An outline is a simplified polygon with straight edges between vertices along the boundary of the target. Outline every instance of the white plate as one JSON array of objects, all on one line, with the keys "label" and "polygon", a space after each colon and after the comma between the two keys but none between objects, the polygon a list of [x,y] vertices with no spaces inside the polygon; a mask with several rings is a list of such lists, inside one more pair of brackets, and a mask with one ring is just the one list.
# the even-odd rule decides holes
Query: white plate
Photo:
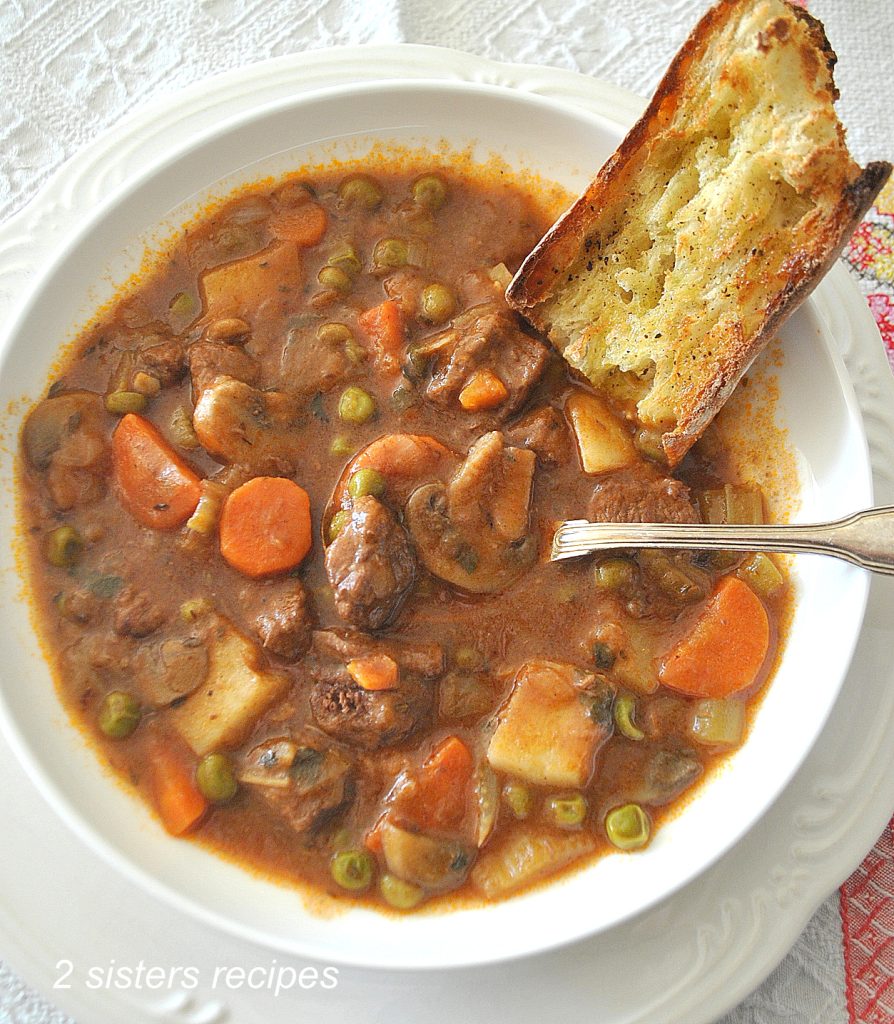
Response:
[{"label": "white plate", "polygon": [[[829,832],[821,801],[817,813],[811,810],[816,797],[809,779],[804,789],[805,767],[764,821],[723,861],[677,897],[609,935],[522,965],[509,965],[472,973],[479,999],[492,1015],[498,1004],[501,1018],[527,1020],[544,1013],[557,991],[563,993],[563,1010],[570,991],[580,995],[579,1019],[696,1020],[708,1005],[715,1012],[765,973],[792,940],[814,904],[854,865],[886,820],[890,794],[881,807],[870,801],[864,779],[854,777],[856,769],[867,764],[844,756],[835,775],[849,801],[843,853],[828,850]],[[180,99],[177,109],[185,112],[188,125],[195,127],[196,110],[204,110],[210,124],[236,89],[247,103],[294,91],[298,81],[326,79],[326,62],[331,59],[330,82],[347,68],[354,81],[359,77],[409,76],[425,60],[425,77],[452,77],[462,70],[470,79],[488,76],[504,84],[547,93],[554,89],[569,101],[578,88],[578,103],[604,109],[605,97],[594,83],[548,69],[506,68],[463,56],[413,47],[345,52],[312,56],[307,63],[276,61],[209,83]],[[69,955],[80,949],[100,964],[111,938],[119,964],[123,953],[146,957],[154,953],[160,962],[256,961],[265,957],[255,949],[178,921],[178,928],[166,931],[166,952],[142,949],[113,926],[100,935],[90,926],[86,945],[74,945],[72,907],[58,907],[58,899],[40,901],[40,893],[13,888],[16,909],[27,914],[30,900],[38,937],[48,927],[50,906],[56,907],[55,949],[68,940]],[[839,270],[824,285],[825,300],[844,311],[841,323],[830,325],[839,340],[852,331],[859,360],[857,380],[874,391],[873,428],[886,421],[881,396],[890,383],[871,320],[864,306]],[[96,148],[121,152],[136,168],[151,150],[154,129],[171,134],[170,109],[156,108],[155,113],[130,121]],[[392,977],[343,971],[337,1002],[341,1015],[354,998],[383,1012],[396,993]],[[438,975],[416,975],[411,994],[404,985],[404,998],[411,997],[418,1008],[413,1018],[427,1019],[425,1007],[438,1006],[439,1019],[449,1016],[447,999],[461,1012],[463,998],[455,984]],[[95,185],[89,167],[109,168],[107,158],[95,164],[82,159],[55,181],[44,198],[43,216],[58,211],[57,200],[66,193],[83,206]],[[859,721],[863,753],[880,759],[878,724],[890,721],[891,700],[872,692],[873,718],[859,719],[864,702],[857,703],[845,719],[824,733],[823,740]],[[766,825],[794,793],[800,802],[793,805],[817,817],[818,841],[814,850],[788,847],[802,825],[777,819],[768,835]],[[5,231],[4,285],[10,278],[16,246],[7,246],[22,231],[22,253],[26,252],[30,225],[39,225],[42,218],[40,202]],[[800,878],[801,867],[815,855],[816,861],[808,887],[795,886],[796,904],[767,930],[761,920]],[[165,914],[152,902],[128,889],[127,904],[138,913],[142,934],[156,934]],[[41,871],[41,862],[36,855],[29,861],[26,847],[15,847],[20,857],[4,876],[8,879],[21,878],[20,872]],[[776,882],[763,893],[754,889],[764,867],[778,859]],[[331,1012],[336,1000],[321,993],[303,998],[313,1001],[318,1013]],[[20,940],[12,948],[24,958],[30,930],[20,922]],[[873,634],[870,630],[858,656],[858,663],[873,655]],[[725,916],[717,921],[713,899],[729,895]],[[121,880],[106,877],[103,883],[121,898]],[[92,995],[87,1005],[105,1005],[115,994]],[[762,850],[767,856],[757,858],[757,874],[749,874],[749,857]],[[714,993],[713,982],[721,981],[721,1002],[703,1001]],[[717,939],[700,929],[699,924],[720,926]],[[144,998],[130,1007],[131,1019],[148,1005]],[[724,877],[724,866],[735,859],[735,874]],[[493,986],[493,999],[484,997],[480,986]],[[464,1010],[473,1020],[480,1016],[471,1005]],[[21,819],[26,802],[9,819]],[[181,937],[191,937],[187,950],[179,944]],[[229,1002],[242,1006],[241,996],[233,995]],[[46,982],[46,952],[40,976]],[[660,934],[666,927],[673,929],[673,936]],[[615,93],[611,99],[614,109],[620,106]],[[251,997],[260,1009],[261,996]],[[628,978],[638,978],[632,990]],[[94,867],[92,878],[103,877]],[[816,751],[807,764],[816,764]],[[64,849],[78,849],[70,841]],[[660,1006],[660,1019],[652,1014]],[[818,764],[829,765],[828,756]]]}]

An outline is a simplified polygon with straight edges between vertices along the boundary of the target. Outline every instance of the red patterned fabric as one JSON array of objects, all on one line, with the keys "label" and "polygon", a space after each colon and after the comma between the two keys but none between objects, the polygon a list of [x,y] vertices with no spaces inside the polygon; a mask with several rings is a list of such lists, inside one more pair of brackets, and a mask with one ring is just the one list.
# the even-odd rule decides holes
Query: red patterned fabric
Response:
[{"label": "red patterned fabric", "polygon": [[891,822],[867,858],[840,889],[840,904],[843,934],[847,1005],[851,1024],[891,1024],[894,1020],[894,821]]},{"label": "red patterned fabric", "polygon": [[884,293],[868,295],[867,300],[875,318],[884,343],[886,348],[889,361],[894,371],[894,299]]}]

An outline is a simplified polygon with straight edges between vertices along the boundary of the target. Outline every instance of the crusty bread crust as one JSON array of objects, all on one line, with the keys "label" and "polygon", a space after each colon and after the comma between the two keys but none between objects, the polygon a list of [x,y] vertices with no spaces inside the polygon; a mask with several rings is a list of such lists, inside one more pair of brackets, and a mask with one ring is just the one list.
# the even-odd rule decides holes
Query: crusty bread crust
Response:
[{"label": "crusty bread crust", "polygon": [[[593,366],[578,325],[559,324],[570,301],[569,282],[614,274],[618,265],[603,269],[598,260],[585,260],[586,273],[577,274],[591,246],[616,237],[620,218],[632,216],[618,197],[634,196],[629,205],[635,210],[639,175],[667,136],[677,133],[693,94],[695,77],[705,74],[706,51],[717,44],[718,33],[734,33],[731,24],[758,17],[767,18],[751,49],[763,53],[788,43],[787,59],[801,61],[794,69],[816,94],[827,145],[819,145],[805,162],[809,174],[810,161],[830,160],[834,192],[824,192],[808,233],[787,229],[785,237],[776,232],[786,256],[772,273],[762,274],[758,260],[743,261],[739,295],[751,303],[751,317],[724,316],[688,364],[685,379],[674,370],[674,414],[661,422],[641,415],[644,403],[637,404],[639,424],[657,433],[669,465],[677,464],[710,423],[758,354],[831,266],[891,172],[890,163],[874,162],[862,169],[850,158],[843,141],[843,129],[831,111],[830,99],[838,98],[831,72],[837,59],[818,20],[781,0],[721,0],[705,14],[670,65],[645,112],[575,204],[556,223],[527,258],[507,290],[508,303],[553,340],[571,362],[600,387],[604,365]],[[712,315],[697,305],[691,308],[693,317]],[[797,47],[790,44],[800,24]],[[710,262],[712,253],[708,244],[703,257]],[[754,315],[754,303],[759,302],[760,317]]]}]

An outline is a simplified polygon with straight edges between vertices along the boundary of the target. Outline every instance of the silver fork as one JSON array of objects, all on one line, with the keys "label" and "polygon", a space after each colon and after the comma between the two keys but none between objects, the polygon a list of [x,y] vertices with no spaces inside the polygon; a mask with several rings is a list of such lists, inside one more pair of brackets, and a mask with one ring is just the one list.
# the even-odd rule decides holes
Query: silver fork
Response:
[{"label": "silver fork", "polygon": [[571,520],[560,523],[553,537],[550,560],[562,560],[596,552],[625,548],[661,548],[799,553],[817,553],[835,556],[872,571],[894,575],[894,506],[869,509],[828,523],[771,525],[644,524],[591,523],[585,520]]}]

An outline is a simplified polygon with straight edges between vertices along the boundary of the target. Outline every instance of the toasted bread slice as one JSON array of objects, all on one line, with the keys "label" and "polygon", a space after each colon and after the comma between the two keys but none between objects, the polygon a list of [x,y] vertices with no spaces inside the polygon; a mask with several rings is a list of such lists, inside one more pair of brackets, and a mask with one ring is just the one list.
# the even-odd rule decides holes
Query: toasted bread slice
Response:
[{"label": "toasted bread slice", "polygon": [[849,154],[833,104],[838,95],[831,74],[836,59],[818,21],[782,0],[722,0],[707,12],[672,62],[645,113],[581,197],[550,230],[523,264],[506,292],[510,304],[549,337],[575,369],[633,413],[645,444],[676,465],[706,428],[757,355],[830,266],[889,175],[892,166],[878,161],[861,169]]}]

